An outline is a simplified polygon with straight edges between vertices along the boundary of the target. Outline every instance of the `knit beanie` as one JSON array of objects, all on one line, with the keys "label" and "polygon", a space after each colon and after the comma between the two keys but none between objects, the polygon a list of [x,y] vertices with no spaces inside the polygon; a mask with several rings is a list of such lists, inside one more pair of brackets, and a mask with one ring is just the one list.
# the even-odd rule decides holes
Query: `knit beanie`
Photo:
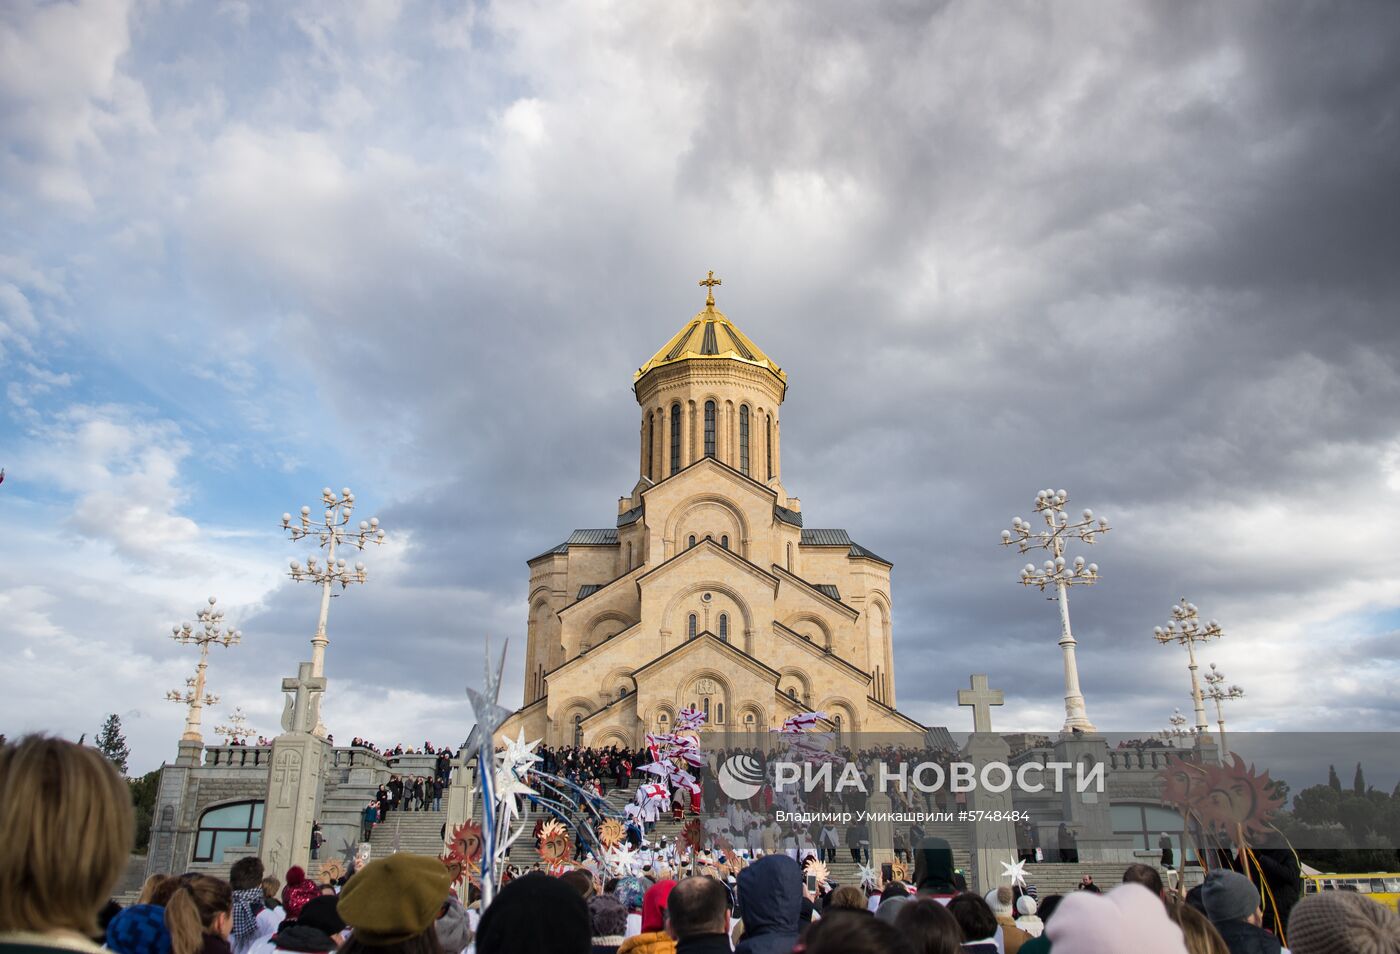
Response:
[{"label": "knit beanie", "polygon": [[1034,916],[1037,912],[1037,905],[1036,900],[1028,895],[1024,895],[1016,901],[1016,910],[1019,915],[1026,916]]},{"label": "knit beanie", "polygon": [[288,917],[295,918],[300,914],[302,908],[311,900],[319,896],[320,892],[319,886],[307,879],[304,870],[298,866],[293,866],[287,870],[282,895],[283,904],[286,908]]},{"label": "knit beanie", "polygon": [[886,899],[879,904],[875,912],[875,917],[880,920],[893,925],[903,907],[913,900],[912,896],[897,896]]},{"label": "knit beanie", "polygon": [[1292,954],[1393,954],[1400,951],[1400,916],[1388,908],[1358,893],[1332,891],[1306,897],[1293,908],[1287,927],[1287,940]]},{"label": "knit beanie", "polygon": [[466,909],[457,898],[449,898],[446,903],[446,910],[435,922],[435,933],[444,954],[458,954],[466,949],[472,942],[473,934]]},{"label": "knit beanie", "polygon": [[619,946],[626,931],[628,913],[621,903],[611,896],[600,895],[591,899],[588,903],[593,943],[605,945],[614,944]]},{"label": "knit beanie", "polygon": [[665,922],[665,910],[670,893],[677,882],[668,879],[659,881],[646,892],[643,902],[641,930],[644,933],[652,933],[664,930]]},{"label": "knit beanie", "polygon": [[116,915],[108,925],[106,933],[106,947],[117,954],[171,954],[171,937],[164,923],[164,908],[150,904],[139,904],[125,908]]},{"label": "knit beanie", "polygon": [[545,954],[587,954],[591,949],[591,927],[588,909],[579,893],[553,877],[542,873],[531,873],[515,879],[504,886],[484,912],[478,926],[476,937],[476,954],[512,954],[521,950]]},{"label": "knit beanie", "polygon": [[1208,875],[1202,886],[1201,900],[1207,916],[1213,923],[1247,919],[1260,908],[1261,900],[1260,893],[1250,879],[1240,873],[1224,869],[1215,869]]},{"label": "knit beanie", "polygon": [[634,876],[629,876],[621,879],[614,888],[613,895],[623,906],[629,912],[635,913],[641,911],[646,890],[650,886],[645,880]]},{"label": "knit beanie", "polygon": [[354,935],[360,942],[372,946],[387,946],[401,943],[426,932],[432,925],[450,892],[451,876],[444,864],[435,857],[400,852],[372,861],[349,879],[338,898],[338,913],[354,930]]},{"label": "knit beanie", "polygon": [[1078,890],[1066,896],[1056,909],[1045,930],[1055,954],[1103,954],[1107,952],[1132,952],[1136,954],[1188,954],[1182,932],[1169,918],[1162,902],[1143,886],[1135,883],[1124,883],[1103,894]]},{"label": "knit beanie", "polygon": [[315,898],[305,904],[296,920],[298,924],[320,930],[330,936],[344,931],[347,925],[338,912],[338,900],[335,896],[323,895]]},{"label": "knit beanie", "polygon": [[1008,886],[1004,885],[989,891],[985,894],[984,899],[995,916],[999,917],[1012,915],[1012,906],[1013,890]]}]

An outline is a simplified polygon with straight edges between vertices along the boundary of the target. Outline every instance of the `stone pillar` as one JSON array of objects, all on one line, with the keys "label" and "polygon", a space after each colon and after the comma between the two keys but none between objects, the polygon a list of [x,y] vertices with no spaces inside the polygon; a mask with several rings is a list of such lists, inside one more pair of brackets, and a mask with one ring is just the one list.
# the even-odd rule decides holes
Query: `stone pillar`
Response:
[{"label": "stone pillar", "polygon": [[[1004,792],[991,792],[981,785],[982,767],[993,762],[1009,764],[1010,748],[1000,736],[990,732],[973,732],[962,756],[977,767],[978,784],[967,794],[967,811],[1001,813],[1001,818],[974,818],[971,823],[973,872],[969,873],[969,887],[981,895],[1001,884],[1002,862],[1012,863],[1017,860],[1016,831],[1013,817],[1012,790],[1014,778],[1007,781],[1011,783]],[[989,780],[998,786],[1003,779],[994,769]]]},{"label": "stone pillar", "polygon": [[326,684],[325,677],[312,676],[311,663],[300,663],[297,679],[283,679],[283,691],[289,693],[282,721],[285,732],[274,739],[259,854],[269,871],[282,872],[292,865],[309,866],[311,828],[316,815],[329,745],[313,732],[319,720],[319,703]]},{"label": "stone pillar", "polygon": [[[1130,836],[1114,835],[1109,800],[1106,790],[1099,792],[1097,783],[1087,786],[1085,791],[1078,792],[1079,768],[1072,768],[1066,774],[1065,791],[1061,793],[1062,818],[1074,836],[1080,862],[1107,861],[1131,863],[1136,861]],[[1054,744],[1054,760],[1084,767],[1086,775],[1095,766],[1102,766],[1105,790],[1109,773],[1107,744],[1100,734],[1065,733]],[[1053,834],[1048,843],[1042,838],[1042,846],[1059,848]]]},{"label": "stone pillar", "polygon": [[[867,822],[870,839],[870,863],[878,872],[883,864],[894,862],[895,858],[893,850],[893,823],[889,817],[892,810],[892,801],[886,792],[874,790],[866,800],[866,807],[870,816]],[[874,784],[873,777],[870,784]]]},{"label": "stone pillar", "polygon": [[474,761],[472,766],[468,766],[467,751],[465,747],[454,760],[446,802],[446,834],[449,839],[456,828],[471,818],[474,808],[473,799],[475,778]]}]

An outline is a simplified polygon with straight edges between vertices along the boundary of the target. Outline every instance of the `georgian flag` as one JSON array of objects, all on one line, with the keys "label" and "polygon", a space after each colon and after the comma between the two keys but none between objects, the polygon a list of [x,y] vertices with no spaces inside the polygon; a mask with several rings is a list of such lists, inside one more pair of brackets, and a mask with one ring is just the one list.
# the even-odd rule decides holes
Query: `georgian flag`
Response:
[{"label": "georgian flag", "polygon": [[676,731],[692,731],[697,730],[706,722],[707,718],[704,712],[696,707],[692,706],[681,709],[677,716],[676,725]]},{"label": "georgian flag", "polygon": [[806,712],[786,718],[780,733],[791,734],[806,732],[820,721],[827,719],[827,714],[823,712]]}]

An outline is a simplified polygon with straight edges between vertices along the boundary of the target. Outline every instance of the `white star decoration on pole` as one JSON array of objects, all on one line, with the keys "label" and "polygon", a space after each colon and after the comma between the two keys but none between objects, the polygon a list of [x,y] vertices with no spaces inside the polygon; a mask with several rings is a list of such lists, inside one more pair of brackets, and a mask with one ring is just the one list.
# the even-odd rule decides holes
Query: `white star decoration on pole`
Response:
[{"label": "white star decoration on pole", "polygon": [[878,886],[879,878],[877,871],[873,866],[867,865],[860,865],[858,871],[858,875],[861,886],[867,888],[873,888]]},{"label": "white star decoration on pole", "polygon": [[541,761],[541,757],[534,753],[534,749],[541,743],[543,739],[537,739],[527,743],[524,737],[524,731],[522,726],[516,739],[505,739],[505,747],[498,755],[501,761],[502,767],[514,768],[517,772],[528,771],[530,765]]},{"label": "white star decoration on pole", "polygon": [[1013,887],[1018,886],[1023,886],[1026,884],[1025,873],[1026,860],[1020,860],[1011,863],[1005,862],[1001,862],[1003,868],[1002,877],[1010,877]]}]

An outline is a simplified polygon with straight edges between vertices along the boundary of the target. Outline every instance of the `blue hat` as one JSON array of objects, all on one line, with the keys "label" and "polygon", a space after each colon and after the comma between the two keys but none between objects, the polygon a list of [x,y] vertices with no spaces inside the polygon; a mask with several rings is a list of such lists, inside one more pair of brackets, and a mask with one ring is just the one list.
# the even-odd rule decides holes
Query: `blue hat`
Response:
[{"label": "blue hat", "polygon": [[164,908],[150,904],[139,904],[127,908],[118,913],[109,924],[106,933],[106,946],[117,954],[171,954],[171,936],[164,923]]}]

